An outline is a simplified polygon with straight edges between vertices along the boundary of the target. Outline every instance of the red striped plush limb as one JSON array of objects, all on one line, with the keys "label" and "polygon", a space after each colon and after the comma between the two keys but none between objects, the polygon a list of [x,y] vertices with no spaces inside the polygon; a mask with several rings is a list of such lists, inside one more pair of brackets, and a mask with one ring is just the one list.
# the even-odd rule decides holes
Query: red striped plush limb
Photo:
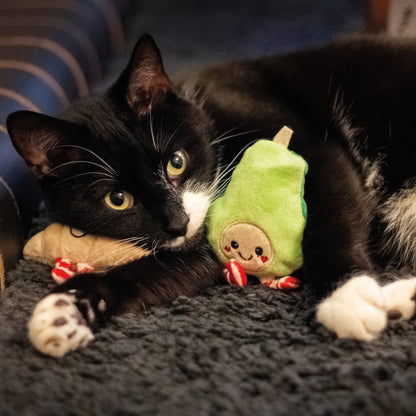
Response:
[{"label": "red striped plush limb", "polygon": [[247,286],[247,277],[243,267],[236,260],[232,259],[232,260],[228,261],[224,270],[225,277],[227,281],[230,285],[239,286]]},{"label": "red striped plush limb", "polygon": [[69,261],[71,260],[60,258],[56,258],[55,268],[51,272],[53,278],[57,283],[61,283],[72,277],[76,274],[90,272],[94,270],[94,268],[88,264],[84,263],[76,263]]},{"label": "red striped plush limb", "polygon": [[286,276],[279,279],[274,280],[263,283],[268,287],[275,289],[287,290],[294,289],[298,288],[300,285],[300,280],[292,276]]}]

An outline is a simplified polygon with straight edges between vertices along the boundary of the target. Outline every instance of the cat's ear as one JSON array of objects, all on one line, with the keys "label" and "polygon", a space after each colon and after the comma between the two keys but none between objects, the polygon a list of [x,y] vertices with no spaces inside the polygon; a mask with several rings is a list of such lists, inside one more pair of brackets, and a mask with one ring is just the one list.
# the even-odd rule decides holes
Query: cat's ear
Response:
[{"label": "cat's ear", "polygon": [[65,146],[70,142],[69,127],[66,122],[46,115],[29,111],[18,111],[9,115],[7,122],[7,127],[14,146],[18,152],[23,158],[36,176],[42,176],[47,174],[56,166],[69,160],[70,153],[75,151]]},{"label": "cat's ear", "polygon": [[164,69],[162,58],[159,50],[155,42],[152,37],[148,35],[144,35],[137,42],[129,64],[127,70],[128,78],[126,95],[127,101],[130,106],[137,115],[142,116],[149,114],[151,108],[163,103],[168,95],[172,90],[172,84]]}]

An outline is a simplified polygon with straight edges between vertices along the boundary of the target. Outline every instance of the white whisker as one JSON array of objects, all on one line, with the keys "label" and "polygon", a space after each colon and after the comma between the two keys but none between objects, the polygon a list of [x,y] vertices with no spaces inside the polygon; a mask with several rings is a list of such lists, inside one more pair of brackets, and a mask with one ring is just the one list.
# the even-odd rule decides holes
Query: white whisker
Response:
[{"label": "white whisker", "polygon": [[216,139],[220,139],[230,133],[241,127],[248,122],[245,122],[247,121],[243,122],[232,128],[226,131],[219,135]]},{"label": "white whisker", "polygon": [[231,161],[211,185],[209,189],[210,193],[214,193],[215,190],[219,183],[234,169],[236,164],[237,164],[239,156],[249,147],[257,141],[258,140],[253,140],[243,147]]},{"label": "white whisker", "polygon": [[216,187],[215,193],[212,195],[211,200],[212,201],[213,201],[223,194],[223,193],[228,186],[231,180],[231,176],[226,179],[222,183],[217,189]]},{"label": "white whisker", "polygon": [[228,140],[232,138],[238,137],[249,134],[259,132],[260,130],[256,129],[258,130],[252,130],[234,134],[223,137],[220,136],[212,141],[211,141],[210,145],[215,145],[220,143],[226,140]]},{"label": "white whisker", "polygon": [[103,163],[108,169],[102,167],[103,169],[108,171],[108,173],[111,173],[115,175],[117,174],[116,172],[109,163],[108,163],[101,157],[98,154],[91,150],[82,146],[76,145],[62,145],[58,147],[71,147],[80,149],[85,151],[91,154]]},{"label": "white whisker", "polygon": [[51,169],[46,173],[40,176],[41,178],[60,168],[71,165],[76,164],[89,164],[103,169],[107,171],[107,170],[103,168],[100,164],[91,161],[85,160],[74,160],[76,161],[71,161],[63,163]]},{"label": "white whisker", "polygon": [[159,151],[158,148],[155,137],[154,133],[153,124],[152,112],[152,108],[150,108],[149,117],[149,121],[151,137],[153,144],[154,147],[156,151]]},{"label": "white whisker", "polygon": [[99,179],[93,182],[89,185],[84,190],[81,194],[81,196],[85,194],[85,192],[91,188],[93,186],[100,182],[106,181],[109,182],[115,182],[115,180],[113,179],[109,179],[105,178],[103,179]]},{"label": "white whisker", "polygon": [[164,153],[168,147],[170,143],[173,139],[177,133],[184,124],[186,122],[182,122],[177,128],[171,135],[161,150],[162,153]]},{"label": "white whisker", "polygon": [[158,248],[158,244],[159,245],[157,241],[155,240],[153,240],[151,244],[151,251],[153,256],[156,256]]},{"label": "white whisker", "polygon": [[[120,255],[120,259],[128,259],[132,256],[136,254],[137,254],[137,249],[141,249],[145,250],[144,246],[137,245],[133,245],[133,241],[131,247],[126,247],[125,244],[129,244],[131,242],[121,240],[117,240],[118,243],[124,244],[124,245],[113,249],[110,253],[102,256],[96,259],[95,262],[98,263],[102,262],[110,258],[110,259],[115,257],[116,256]],[[105,245],[115,244],[112,242],[110,242]]]},{"label": "white whisker", "polygon": [[109,178],[114,181],[116,181],[115,180],[111,174],[106,173],[94,171],[95,172],[87,172],[78,174],[64,179],[56,183],[55,186],[57,186],[67,181],[80,177],[88,175],[96,175],[105,176]]}]

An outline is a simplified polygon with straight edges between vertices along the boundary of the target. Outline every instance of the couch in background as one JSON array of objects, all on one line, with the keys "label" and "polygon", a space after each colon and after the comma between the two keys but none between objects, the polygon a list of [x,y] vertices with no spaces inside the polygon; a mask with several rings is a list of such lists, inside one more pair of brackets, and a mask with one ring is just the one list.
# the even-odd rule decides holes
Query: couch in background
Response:
[{"label": "couch in background", "polygon": [[90,84],[101,77],[105,60],[123,50],[124,40],[123,24],[134,2],[130,0],[1,0],[0,5],[0,282],[4,283],[4,271],[10,270],[20,258],[23,242],[33,217],[37,212],[41,198],[38,187],[23,161],[12,146],[6,130],[6,117],[13,111],[24,109],[56,115],[73,100],[88,93]]}]

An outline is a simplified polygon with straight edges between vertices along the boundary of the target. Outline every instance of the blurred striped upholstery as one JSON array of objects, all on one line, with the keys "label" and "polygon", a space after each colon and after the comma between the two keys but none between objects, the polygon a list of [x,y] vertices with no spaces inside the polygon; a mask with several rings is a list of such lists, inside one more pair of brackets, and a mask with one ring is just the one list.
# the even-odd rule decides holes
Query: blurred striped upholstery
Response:
[{"label": "blurred striped upholstery", "polygon": [[23,239],[40,200],[39,191],[24,163],[14,150],[8,137],[5,122],[9,113],[20,109],[26,109],[56,115],[74,99],[87,94],[91,83],[101,77],[105,60],[121,51],[124,43],[123,22],[133,6],[134,0],[0,0],[0,251],[7,271],[19,258]]}]

